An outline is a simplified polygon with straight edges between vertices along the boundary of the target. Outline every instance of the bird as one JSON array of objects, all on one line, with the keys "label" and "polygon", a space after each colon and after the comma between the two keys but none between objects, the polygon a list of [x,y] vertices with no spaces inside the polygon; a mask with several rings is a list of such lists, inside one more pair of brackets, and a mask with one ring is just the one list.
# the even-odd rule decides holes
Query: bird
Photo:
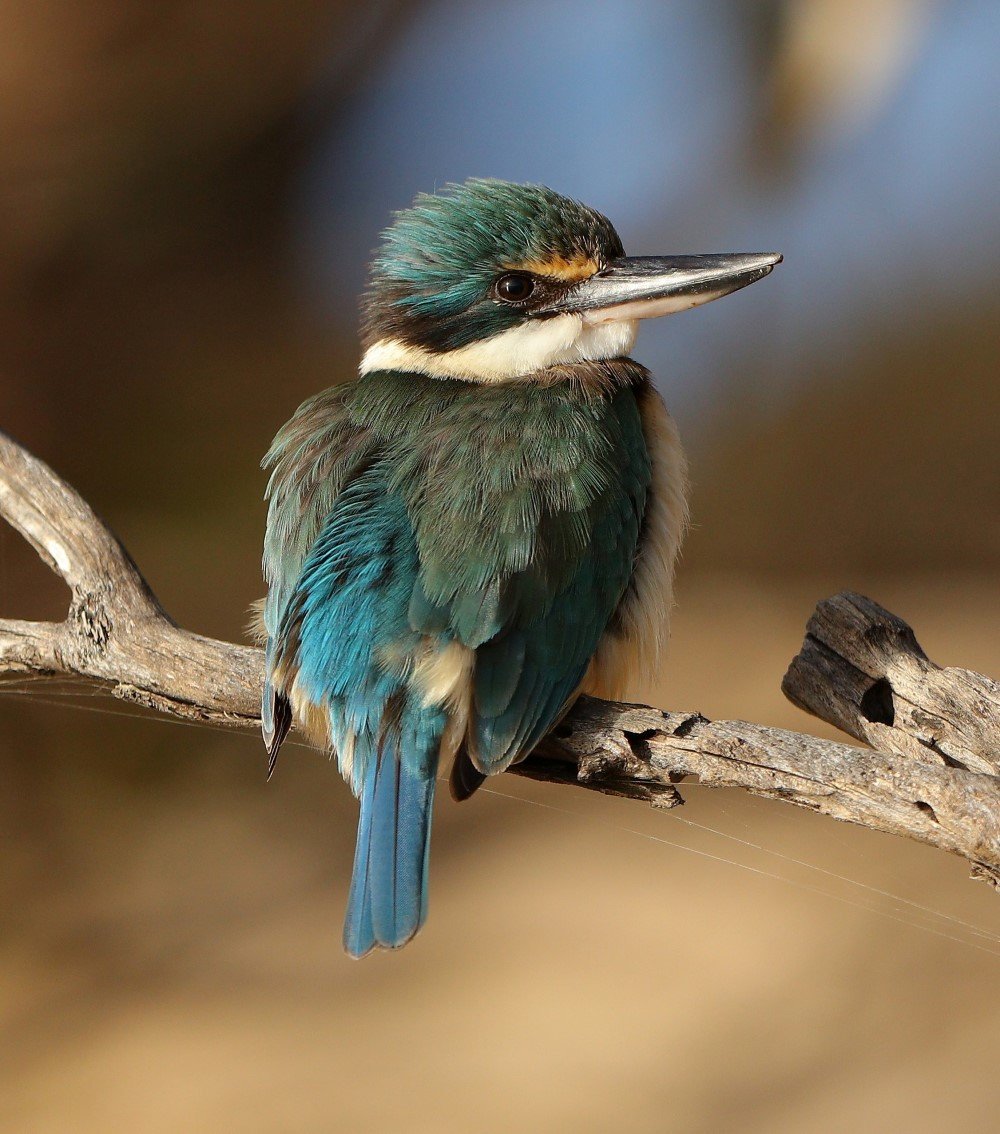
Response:
[{"label": "bird", "polygon": [[437,779],[448,777],[454,799],[467,800],[485,780],[526,757],[583,694],[619,700],[656,676],[668,636],[675,564],[688,516],[686,464],[677,429],[646,368],[629,357],[639,321],[707,303],[765,277],[782,258],[777,253],[627,257],[616,229],[601,212],[543,186],[475,178],[416,198],[381,235],[362,302],[362,355],[357,375],[307,399],[277,434],[262,464],[269,473],[263,561],[265,668],[261,726],[271,771],[292,722],[335,759],[361,806],[343,937],[344,950],[353,958],[406,944],[426,921],[431,820]]}]

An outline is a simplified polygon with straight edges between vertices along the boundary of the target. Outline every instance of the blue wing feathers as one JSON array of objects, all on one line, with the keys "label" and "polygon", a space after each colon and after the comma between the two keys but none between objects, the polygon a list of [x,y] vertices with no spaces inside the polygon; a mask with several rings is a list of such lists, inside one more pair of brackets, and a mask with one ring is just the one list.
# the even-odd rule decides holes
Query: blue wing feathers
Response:
[{"label": "blue wing feathers", "polygon": [[290,658],[302,696],[327,710],[332,745],[339,757],[351,752],[350,780],[362,803],[344,939],[345,950],[358,957],[378,946],[395,949],[414,935],[426,915],[427,862],[438,751],[446,720],[443,710],[424,706],[408,687],[409,662],[422,636],[410,626],[408,611],[418,571],[416,549],[406,509],[399,497],[388,491],[384,466],[377,462],[344,487],[305,562],[277,633],[277,652]]},{"label": "blue wing feathers", "polygon": [[[405,943],[426,917],[428,853],[437,761],[449,713],[411,687],[415,661],[430,643],[460,643],[476,652],[466,750],[458,754],[452,788],[460,798],[471,794],[483,778],[527,754],[558,720],[577,691],[631,575],[649,478],[649,463],[632,389],[597,402],[556,389],[474,390],[413,375],[368,375],[348,393],[316,403],[321,413],[339,413],[338,423],[312,435],[295,418],[269,459],[274,470],[265,562],[270,587],[265,617],[269,638],[263,725],[271,738],[281,731],[290,695],[320,711],[328,722],[330,743],[360,802],[360,822],[344,936],[345,949],[355,956]],[[296,486],[289,485],[295,461],[312,462]],[[323,445],[340,447],[340,461],[322,455]]]},{"label": "blue wing feathers", "polygon": [[[475,714],[471,756],[478,769],[491,775],[532,750],[558,719],[583,680],[593,654],[631,574],[648,479],[648,460],[643,446],[635,446],[634,468],[626,468],[626,483],[633,485],[631,493],[612,493],[601,499],[588,520],[592,537],[584,552],[575,558],[575,571],[566,586],[550,597],[547,606],[523,634],[510,633],[477,650]],[[571,529],[584,521],[574,514],[571,520]]]}]

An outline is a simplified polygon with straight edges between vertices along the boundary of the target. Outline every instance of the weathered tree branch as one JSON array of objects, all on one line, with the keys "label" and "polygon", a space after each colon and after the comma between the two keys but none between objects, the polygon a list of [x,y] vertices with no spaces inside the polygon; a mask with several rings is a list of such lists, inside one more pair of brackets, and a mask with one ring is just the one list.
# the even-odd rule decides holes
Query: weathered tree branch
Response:
[{"label": "weathered tree branch", "polygon": [[784,677],[782,689],[793,703],[875,748],[915,760],[1000,776],[1000,684],[982,675],[960,668],[941,668],[927,658],[908,624],[865,597],[845,592],[820,602],[808,623],[805,642]]},{"label": "weathered tree branch", "polygon": [[27,539],[43,560],[70,585],[71,599],[67,621],[57,624],[0,619],[0,672],[46,676],[71,674],[109,685],[114,695],[183,717],[252,726],[258,718],[262,662],[260,650],[210,639],[179,629],[160,606],[132,560],[111,531],[78,494],[42,462],[0,432],[0,515]]},{"label": "weathered tree branch", "polygon": [[[926,658],[906,624],[861,596],[843,594],[820,604],[809,624],[805,645],[785,676],[784,691],[797,704],[873,746],[866,749],[741,721],[710,721],[696,713],[674,713],[583,698],[551,739],[512,772],[535,779],[578,786],[670,807],[682,802],[677,785],[691,775],[708,786],[737,787],[875,829],[913,838],[967,858],[977,874],[1000,886],[1000,738],[1000,690],[990,679],[961,670],[940,669]],[[163,611],[123,546],[87,504],[43,463],[0,432],[0,512],[72,588],[67,621],[57,624],[0,619],[0,676],[81,676],[105,687],[114,695],[174,715],[244,727],[256,727],[263,668],[261,650],[205,638],[177,627]]]}]

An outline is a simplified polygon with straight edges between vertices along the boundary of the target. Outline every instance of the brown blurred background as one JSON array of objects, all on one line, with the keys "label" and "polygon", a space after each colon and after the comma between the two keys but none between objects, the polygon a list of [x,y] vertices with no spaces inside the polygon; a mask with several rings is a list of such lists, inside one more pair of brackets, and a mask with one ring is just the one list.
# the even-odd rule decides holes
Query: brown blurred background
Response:
[{"label": "brown blurred background", "polygon": [[[681,568],[674,642],[658,695],[664,705],[821,731],[782,700],[778,685],[816,599],[850,586],[907,617],[934,659],[1000,675],[997,586],[1000,551],[997,218],[1000,11],[994,4],[859,0],[406,3],[176,1],[160,4],[8,0],[0,14],[0,425],[63,473],[118,530],[174,618],[203,633],[238,639],[259,583],[262,477],[256,464],[276,428],[307,394],[349,374],[356,361],[355,297],[380,226],[417,191],[475,174],[543,181],[606,210],[634,253],[780,248],[787,263],[758,289],[644,331],[635,354],[653,367],[690,443],[695,523]],[[430,924],[402,954],[349,963],[338,943],[354,835],[355,805],[332,767],[305,747],[289,747],[270,785],[256,738],[165,722],[67,685],[1,688],[0,1130],[9,1131],[789,1131],[993,1129],[999,1104],[1000,902],[957,859],[777,805],[689,786],[685,808],[669,813],[502,777],[492,793],[437,812]],[[61,618],[64,591],[6,528],[0,535],[0,615]]]}]

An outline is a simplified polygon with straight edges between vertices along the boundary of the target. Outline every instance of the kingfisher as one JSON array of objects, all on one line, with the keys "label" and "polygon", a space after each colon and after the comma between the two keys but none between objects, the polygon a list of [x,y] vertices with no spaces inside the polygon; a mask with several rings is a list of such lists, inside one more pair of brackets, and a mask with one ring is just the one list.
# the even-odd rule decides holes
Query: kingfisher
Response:
[{"label": "kingfisher", "polygon": [[488,778],[527,756],[583,693],[614,700],[638,696],[657,674],[668,634],[675,562],[687,521],[686,465],[677,430],[646,369],[629,356],[640,320],[698,306],[765,277],[782,258],[774,253],[627,257],[615,228],[600,212],[542,186],[476,178],[417,198],[381,236],[363,302],[362,355],[357,376],[309,398],[279,431],[262,465],[270,472],[264,553],[266,670],[261,719],[270,772],[293,720],[314,744],[331,752],[361,805],[343,941],[351,957],[403,946],[426,919],[431,818],[437,778],[449,776],[453,798],[464,801]]}]

